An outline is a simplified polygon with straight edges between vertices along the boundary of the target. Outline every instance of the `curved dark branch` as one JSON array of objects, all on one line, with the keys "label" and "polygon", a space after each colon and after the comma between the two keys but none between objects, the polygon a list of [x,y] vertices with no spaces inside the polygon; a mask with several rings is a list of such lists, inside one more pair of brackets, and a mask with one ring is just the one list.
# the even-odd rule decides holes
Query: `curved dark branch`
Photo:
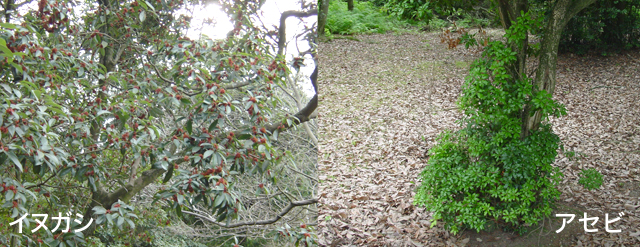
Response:
[{"label": "curved dark branch", "polygon": [[314,16],[312,15],[317,15],[318,13],[317,9],[314,9],[307,12],[290,10],[292,11],[286,11],[281,14],[279,30],[278,31],[278,55],[283,55],[285,43],[286,41],[286,19],[291,16],[300,18]]},{"label": "curved dark branch", "polygon": [[288,121],[278,122],[269,124],[265,128],[272,133],[276,130],[281,129],[288,129],[292,127],[308,121],[316,117],[312,114],[315,110],[318,105],[317,93],[307,104],[306,106],[293,116],[288,118],[292,120],[292,124],[289,124]]},{"label": "curved dark branch", "polygon": [[314,90],[316,94],[318,93],[317,84],[318,68],[318,66],[316,66],[313,72],[310,77],[310,79],[314,88]]},{"label": "curved dark branch", "polygon": [[310,79],[314,88],[315,94],[305,107],[295,114],[288,118],[292,120],[292,124],[289,124],[288,121],[279,122],[271,123],[265,127],[268,131],[272,133],[276,130],[281,129],[287,129],[299,124],[304,123],[316,117],[313,114],[317,108],[318,104],[317,91],[317,86],[318,66],[316,66],[313,73],[311,74]]},{"label": "curved dark branch", "polygon": [[[303,109],[299,111],[292,116],[286,117],[291,120],[291,124],[288,123],[289,121],[284,120],[271,123],[266,125],[265,129],[272,133],[276,130],[284,130],[308,121],[315,118],[317,116],[314,113],[317,108],[318,104],[317,87],[317,81],[318,67],[316,67],[310,78],[316,93]],[[220,133],[217,137],[218,139],[225,138],[226,134]],[[240,134],[241,130],[233,132],[237,135]]]}]

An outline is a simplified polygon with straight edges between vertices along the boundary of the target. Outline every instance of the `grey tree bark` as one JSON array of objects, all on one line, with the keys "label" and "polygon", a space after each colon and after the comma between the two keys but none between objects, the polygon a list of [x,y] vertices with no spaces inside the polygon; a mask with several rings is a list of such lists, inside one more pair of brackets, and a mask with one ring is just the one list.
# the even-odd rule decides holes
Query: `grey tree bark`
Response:
[{"label": "grey tree bark", "polygon": [[[556,82],[556,75],[558,48],[562,32],[569,20],[584,8],[594,3],[597,0],[556,0],[553,5],[551,14],[546,18],[546,22],[540,50],[539,63],[534,81],[534,90],[546,90],[550,95],[554,93]],[[504,29],[509,28],[522,13],[528,10],[528,0],[496,0],[499,7],[499,13]],[[532,130],[536,130],[540,126],[542,114],[539,111],[533,112],[532,107],[528,104],[523,110],[521,115],[522,123],[521,138],[527,137]],[[526,50],[528,46],[528,40],[525,39],[522,43],[511,46],[517,53],[518,58],[516,63],[513,67],[509,69],[513,78],[518,79],[524,79],[526,76]]]},{"label": "grey tree bark", "polygon": [[318,37],[324,37],[325,29],[328,13],[329,1],[331,0],[318,0],[319,13],[318,14]]},{"label": "grey tree bark", "polygon": [[[556,86],[556,75],[558,48],[562,32],[571,18],[586,7],[594,3],[597,0],[558,0],[555,5],[551,14],[547,20],[547,25],[545,29],[545,36],[541,42],[541,46],[538,69],[536,73],[534,89],[541,90],[546,90],[548,93],[553,94]],[[538,128],[542,119],[540,111],[531,114],[529,110],[525,110],[525,114],[523,114],[523,127],[522,136],[528,136],[530,131]]]}]

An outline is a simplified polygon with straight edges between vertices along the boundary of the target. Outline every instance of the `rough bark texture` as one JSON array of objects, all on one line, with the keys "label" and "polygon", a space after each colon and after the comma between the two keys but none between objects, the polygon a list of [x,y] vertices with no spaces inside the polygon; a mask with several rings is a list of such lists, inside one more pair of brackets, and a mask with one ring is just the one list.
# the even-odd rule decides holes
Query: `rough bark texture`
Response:
[{"label": "rough bark texture", "polygon": [[[597,0],[558,0],[554,3],[551,15],[545,18],[546,24],[543,38],[541,42],[541,47],[539,59],[539,64],[534,82],[534,90],[545,90],[552,95],[555,89],[558,48],[561,35],[566,25],[571,18],[583,9]],[[523,12],[527,12],[528,8],[528,4],[527,0],[517,0],[513,1],[505,0],[496,0],[499,8],[499,14],[505,29],[509,28]],[[517,63],[510,69],[510,73],[514,79],[524,79],[526,76],[526,50],[528,46],[528,41],[526,38],[521,44],[513,44],[512,47],[517,53]],[[521,139],[529,135],[531,131],[538,128],[542,119],[540,112],[531,113],[532,107],[528,105],[523,109],[521,117],[523,122],[521,134]]]},{"label": "rough bark texture", "polygon": [[[499,0],[498,3],[499,11],[504,28],[507,29],[520,17],[522,13],[527,12],[528,8],[527,4],[527,0],[519,0],[512,2],[505,0]],[[511,47],[513,50],[517,51],[517,60],[513,67],[509,68],[510,73],[512,77],[517,80],[523,79],[526,75],[526,54],[528,43],[528,39],[526,38],[521,42],[516,44],[512,44]]]},{"label": "rough bark texture", "polygon": [[[591,4],[595,3],[596,0],[557,0],[550,16],[546,18],[546,27],[544,32],[544,36],[541,42],[541,47],[538,66],[535,79],[534,90],[544,90],[553,95],[555,89],[558,48],[562,32],[570,19],[583,9]],[[523,127],[521,135],[523,137],[528,136],[531,130],[536,130],[540,124],[542,115],[539,111],[532,114],[527,106],[523,115]]]},{"label": "rough bark texture", "polygon": [[324,37],[326,22],[328,14],[329,0],[318,0],[319,9],[320,11],[318,15],[318,36],[320,37]]}]

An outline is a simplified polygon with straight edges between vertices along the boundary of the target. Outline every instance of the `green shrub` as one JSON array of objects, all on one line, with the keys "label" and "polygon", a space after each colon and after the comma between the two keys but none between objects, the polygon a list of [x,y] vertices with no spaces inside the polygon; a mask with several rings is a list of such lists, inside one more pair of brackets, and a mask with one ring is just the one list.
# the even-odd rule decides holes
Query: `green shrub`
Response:
[{"label": "green shrub", "polygon": [[[422,181],[413,202],[434,212],[434,225],[439,220],[443,220],[446,228],[455,234],[463,228],[470,228],[479,231],[485,229],[490,222],[519,231],[526,225],[533,225],[551,213],[551,206],[560,193],[555,187],[560,180],[562,175],[557,168],[550,166],[556,157],[559,144],[559,137],[553,133],[549,124],[543,122],[540,128],[531,132],[529,136],[521,138],[522,121],[521,114],[526,105],[541,111],[545,120],[551,115],[559,116],[565,113],[563,106],[553,101],[550,94],[545,91],[533,91],[531,79],[517,80],[510,76],[506,68],[514,64],[516,60],[516,53],[510,49],[510,45],[499,41],[491,41],[485,49],[481,57],[472,64],[469,75],[466,79],[458,104],[465,116],[460,122],[462,129],[455,132],[445,132],[440,135],[438,144],[429,150],[430,158],[427,165],[420,175]],[[528,28],[541,24],[529,18],[528,14],[521,18],[505,34],[506,42],[517,42],[525,38]]]},{"label": "green shrub", "polygon": [[353,11],[347,11],[347,3],[340,1],[330,1],[329,8],[327,19],[325,30],[331,34],[338,34],[345,35],[363,33],[383,33],[395,30],[402,26],[401,22],[385,15],[378,11],[376,7],[371,2],[361,2],[355,1]]},{"label": "green shrub", "polygon": [[[488,0],[402,0],[390,0],[385,2],[382,10],[393,16],[406,20],[429,21],[435,17],[443,18],[448,17],[471,16],[476,19],[487,19],[493,17],[495,6]],[[379,1],[373,1],[377,3]]]},{"label": "green shrub", "polygon": [[589,190],[597,189],[598,188],[602,185],[603,181],[603,175],[595,169],[594,168],[591,168],[587,169],[583,169],[579,176],[580,177],[578,183],[582,185]]},{"label": "green shrub", "polygon": [[472,1],[464,0],[391,0],[385,2],[381,10],[399,19],[408,21],[409,23],[416,24],[428,23],[429,30],[438,30],[451,25],[454,20],[457,26],[465,28],[483,26],[481,27],[495,26],[500,23],[498,18],[496,22],[496,13],[497,5],[488,0],[476,0]]}]

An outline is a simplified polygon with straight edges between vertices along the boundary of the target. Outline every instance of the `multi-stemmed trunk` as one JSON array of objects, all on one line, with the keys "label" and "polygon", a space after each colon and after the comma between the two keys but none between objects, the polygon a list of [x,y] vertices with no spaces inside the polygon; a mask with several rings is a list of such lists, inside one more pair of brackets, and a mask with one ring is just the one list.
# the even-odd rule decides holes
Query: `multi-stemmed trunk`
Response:
[{"label": "multi-stemmed trunk", "polygon": [[[534,80],[534,90],[540,91],[544,90],[552,95],[555,89],[558,48],[562,32],[570,19],[587,6],[592,4],[597,0],[556,0],[550,15],[545,18],[546,24],[541,42],[539,57],[539,62]],[[527,11],[528,7],[528,0],[517,0],[513,1],[503,0],[497,0],[500,16],[505,29],[511,26],[522,13]],[[517,52],[517,60],[510,70],[513,79],[524,79],[526,76],[526,50],[528,46],[528,42],[526,38],[521,44],[513,44],[512,48]],[[531,105],[526,105],[522,112],[522,125],[521,138],[527,137],[532,130],[536,130],[542,121],[541,117],[542,115],[539,111],[533,112]]]}]

